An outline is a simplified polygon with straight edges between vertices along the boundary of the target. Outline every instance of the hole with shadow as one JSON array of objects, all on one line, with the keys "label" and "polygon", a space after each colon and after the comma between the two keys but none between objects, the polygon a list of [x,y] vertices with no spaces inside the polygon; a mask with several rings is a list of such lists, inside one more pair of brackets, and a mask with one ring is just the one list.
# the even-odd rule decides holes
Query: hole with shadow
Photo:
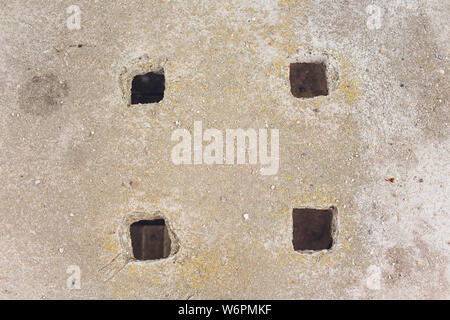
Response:
[{"label": "hole with shadow", "polygon": [[323,209],[318,209],[305,208],[301,209],[293,209],[293,242],[294,250],[299,251],[306,251],[310,250],[317,251],[329,249],[333,246],[334,216],[335,208]]},{"label": "hole with shadow", "polygon": [[328,96],[328,87],[326,71],[326,65],[323,63],[292,63],[290,66],[290,74],[289,76],[291,88],[291,92],[295,98],[312,98],[318,96]]},{"label": "hole with shadow", "polygon": [[152,220],[141,220],[133,223],[130,227],[131,242],[134,258],[138,260],[154,260],[166,258],[170,255],[171,249],[171,242],[167,226],[164,219],[156,219]]},{"label": "hole with shadow", "polygon": [[131,92],[131,104],[142,104],[155,103],[159,102],[164,99],[165,83],[165,77],[163,71],[159,73],[152,72],[142,75],[138,75],[134,77],[132,81]]}]

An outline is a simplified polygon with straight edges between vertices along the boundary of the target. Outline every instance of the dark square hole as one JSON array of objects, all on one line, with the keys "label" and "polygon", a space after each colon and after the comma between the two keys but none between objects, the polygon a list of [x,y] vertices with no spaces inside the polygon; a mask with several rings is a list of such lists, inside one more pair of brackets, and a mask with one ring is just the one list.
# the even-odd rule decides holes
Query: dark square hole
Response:
[{"label": "dark square hole", "polygon": [[166,258],[170,255],[171,247],[171,241],[169,235],[168,229],[165,223],[164,219],[157,219],[153,220],[143,220],[133,223],[130,227],[131,241],[134,257],[138,260],[152,260]]},{"label": "dark square hole", "polygon": [[312,209],[307,208],[303,209],[293,209],[293,242],[294,250],[298,251],[305,250],[319,250],[330,249],[333,244],[333,226],[334,208],[326,209]]},{"label": "dark square hole", "polygon": [[163,72],[159,73],[150,72],[144,75],[139,75],[135,76],[132,82],[131,93],[131,104],[140,104],[155,103],[160,101],[164,98],[165,84],[165,77]]},{"label": "dark square hole", "polygon": [[310,98],[323,95],[328,95],[328,88],[326,72],[326,65],[323,63],[292,63],[290,66],[290,78],[291,92],[294,97],[301,98]]}]

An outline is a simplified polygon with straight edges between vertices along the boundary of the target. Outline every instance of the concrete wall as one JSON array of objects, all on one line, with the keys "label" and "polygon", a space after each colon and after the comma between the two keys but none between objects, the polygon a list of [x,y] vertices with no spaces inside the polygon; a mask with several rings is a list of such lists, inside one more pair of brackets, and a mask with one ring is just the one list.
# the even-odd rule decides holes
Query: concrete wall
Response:
[{"label": "concrete wall", "polygon": [[[1,1],[0,6],[0,169],[2,180],[0,191],[0,299],[107,298],[133,299],[272,298],[420,298],[449,298],[449,169],[448,38],[449,3],[437,0],[373,1],[266,0],[188,1],[163,0],[141,1]],[[171,159],[173,131],[184,128],[193,134],[195,121],[201,121],[203,129],[279,129],[279,169],[275,175],[261,175],[261,163],[225,165],[175,165]],[[332,249],[311,253],[295,252],[292,243],[292,209],[297,208],[326,208],[337,207],[337,235]],[[175,254],[158,261],[138,262],[130,258],[128,228],[134,217],[156,217],[166,219],[178,247]],[[327,66],[329,95],[309,99],[294,98],[289,83],[289,63],[323,61]],[[129,106],[129,93],[133,75],[164,69],[166,87],[162,102]]]}]

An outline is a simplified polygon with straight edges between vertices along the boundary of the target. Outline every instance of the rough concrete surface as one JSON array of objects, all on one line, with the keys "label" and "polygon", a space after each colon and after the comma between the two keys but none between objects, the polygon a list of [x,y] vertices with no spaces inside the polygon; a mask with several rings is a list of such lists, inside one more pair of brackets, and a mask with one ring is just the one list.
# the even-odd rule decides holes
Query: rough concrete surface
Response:
[{"label": "rough concrete surface", "polygon": [[[332,0],[118,1],[75,1],[0,0],[0,174],[0,299],[169,299],[263,299],[449,299],[449,256],[450,230],[448,213],[450,208],[448,39],[449,1],[434,0],[396,0],[386,1]],[[193,132],[194,121],[201,121],[204,129],[257,128],[279,129],[279,169],[276,175],[260,175],[260,164],[218,165],[176,165],[171,161],[172,132],[180,127]],[[324,208],[337,207],[337,237],[332,249],[313,253],[295,252],[292,245],[292,208]],[[130,256],[128,225],[138,217],[156,216],[165,218],[178,248],[166,259],[136,262]],[[289,79],[289,63],[322,61],[327,65],[329,95],[308,99],[292,97]],[[164,69],[166,88],[162,102],[129,106],[132,76]],[[80,9],[80,29],[69,28],[73,11],[67,10],[73,4]]]}]

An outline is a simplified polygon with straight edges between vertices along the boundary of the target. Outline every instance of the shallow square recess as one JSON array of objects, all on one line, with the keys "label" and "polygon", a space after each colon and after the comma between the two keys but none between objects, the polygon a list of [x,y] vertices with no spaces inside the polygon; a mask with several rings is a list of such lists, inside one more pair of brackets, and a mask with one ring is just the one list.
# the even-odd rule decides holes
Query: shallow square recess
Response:
[{"label": "shallow square recess", "polygon": [[332,249],[334,239],[333,239],[335,228],[335,208],[332,208],[326,209],[313,209],[309,208],[293,209],[293,242],[294,250],[299,251],[316,251]]},{"label": "shallow square recess", "polygon": [[138,75],[133,78],[131,88],[131,104],[142,104],[155,103],[159,102],[164,99],[165,84],[165,80],[164,71],[158,72],[150,72],[142,75]]},{"label": "shallow square recess", "polygon": [[295,98],[312,98],[318,96],[328,96],[328,86],[326,70],[326,64],[319,62],[317,63],[290,63],[290,74],[289,76],[291,88],[291,92]]},{"label": "shallow square recess", "polygon": [[166,258],[170,255],[171,249],[171,242],[167,226],[164,219],[155,219],[151,220],[142,220],[132,223],[130,227],[130,232],[133,255],[136,260],[153,260]]}]

